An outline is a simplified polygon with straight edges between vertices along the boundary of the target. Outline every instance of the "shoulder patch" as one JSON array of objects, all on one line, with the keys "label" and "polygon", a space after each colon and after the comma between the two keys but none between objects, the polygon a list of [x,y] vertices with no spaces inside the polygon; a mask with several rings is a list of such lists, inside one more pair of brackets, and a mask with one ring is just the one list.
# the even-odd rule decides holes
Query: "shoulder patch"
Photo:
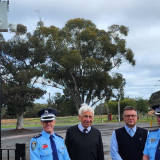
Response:
[{"label": "shoulder patch", "polygon": [[149,131],[150,132],[158,131],[160,129],[157,129]]},{"label": "shoulder patch", "polygon": [[63,137],[55,133],[55,135],[63,139]]},{"label": "shoulder patch", "polygon": [[38,138],[42,136],[42,134],[39,134],[33,137],[34,138]]},{"label": "shoulder patch", "polygon": [[31,144],[31,149],[34,150],[35,150],[37,146],[37,142],[33,141]]}]

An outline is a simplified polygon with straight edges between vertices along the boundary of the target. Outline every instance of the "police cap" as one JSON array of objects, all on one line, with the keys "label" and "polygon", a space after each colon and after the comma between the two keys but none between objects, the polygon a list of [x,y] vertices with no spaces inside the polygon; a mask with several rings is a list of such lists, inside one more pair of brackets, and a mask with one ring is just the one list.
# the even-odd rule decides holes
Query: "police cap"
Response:
[{"label": "police cap", "polygon": [[156,110],[155,111],[155,115],[160,116],[160,105],[156,105],[152,106],[152,109]]},{"label": "police cap", "polygon": [[40,110],[38,113],[39,118],[40,116],[41,121],[50,121],[55,120],[57,113],[57,111],[53,109],[42,109],[44,110]]}]

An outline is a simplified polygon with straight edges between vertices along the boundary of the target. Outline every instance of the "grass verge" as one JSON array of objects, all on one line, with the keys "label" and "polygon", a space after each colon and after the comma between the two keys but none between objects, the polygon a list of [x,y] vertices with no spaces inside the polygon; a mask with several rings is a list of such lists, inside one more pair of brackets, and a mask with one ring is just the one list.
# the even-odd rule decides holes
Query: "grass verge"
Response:
[{"label": "grass verge", "polygon": [[[78,116],[69,116],[65,117],[57,117],[56,120],[56,126],[73,125],[79,124],[79,121]],[[118,116],[112,116],[112,121],[108,121],[108,119],[107,115],[95,115],[94,119],[93,124],[110,123],[114,123],[118,122],[117,117]],[[40,119],[38,118],[24,118],[23,123],[25,128],[26,127],[34,127],[41,126],[40,121]],[[18,120],[14,119],[11,119],[7,120],[2,120],[1,124],[1,128],[16,128],[16,121]],[[142,116],[144,117],[139,117],[138,121],[137,122],[151,123],[150,122],[152,119],[152,123],[158,124],[157,123],[156,117]]]}]

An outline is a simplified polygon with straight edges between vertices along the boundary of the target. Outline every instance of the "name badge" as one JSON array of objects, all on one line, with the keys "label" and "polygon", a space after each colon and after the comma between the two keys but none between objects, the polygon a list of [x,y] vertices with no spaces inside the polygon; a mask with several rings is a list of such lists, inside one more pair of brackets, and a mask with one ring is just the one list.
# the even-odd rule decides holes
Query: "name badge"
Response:
[{"label": "name badge", "polygon": [[157,139],[158,138],[149,138],[149,143],[154,143]]},{"label": "name badge", "polygon": [[47,149],[48,147],[48,145],[46,144],[44,144],[40,147],[43,149]]}]

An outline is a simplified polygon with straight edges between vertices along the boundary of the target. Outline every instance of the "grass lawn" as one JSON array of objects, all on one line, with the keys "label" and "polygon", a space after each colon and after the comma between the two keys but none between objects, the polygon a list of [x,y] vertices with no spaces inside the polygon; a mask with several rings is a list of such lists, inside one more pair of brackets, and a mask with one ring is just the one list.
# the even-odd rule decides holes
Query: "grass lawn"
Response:
[{"label": "grass lawn", "polygon": [[[56,120],[56,126],[65,125],[72,125],[79,124],[79,121],[78,116],[68,116],[66,117],[57,117]],[[118,122],[117,117],[118,116],[112,116],[112,121],[108,121],[108,119],[107,115],[95,115],[94,118],[93,124],[107,123],[111,123],[114,122],[112,123]],[[24,127],[30,127],[41,126],[40,121],[40,119],[38,118],[26,118],[22,119],[24,120]],[[15,119],[3,119],[5,120],[1,120],[1,128],[15,128],[16,126],[16,124],[17,120]],[[151,119],[153,124],[154,123],[157,124],[157,121],[155,115],[154,117],[148,116],[149,117],[145,116],[140,116],[138,121],[136,122],[143,122],[150,123]]]}]

